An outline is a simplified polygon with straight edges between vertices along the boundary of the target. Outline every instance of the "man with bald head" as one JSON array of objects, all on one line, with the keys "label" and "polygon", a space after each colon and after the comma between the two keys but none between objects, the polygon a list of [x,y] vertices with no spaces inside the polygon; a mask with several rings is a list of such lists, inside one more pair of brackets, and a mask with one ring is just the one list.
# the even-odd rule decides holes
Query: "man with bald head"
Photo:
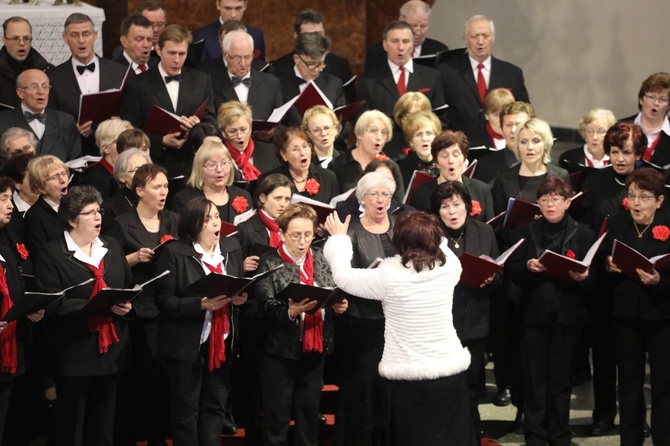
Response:
[{"label": "man with bald head", "polygon": [[12,106],[20,105],[20,100],[16,93],[16,79],[19,74],[27,69],[34,68],[45,71],[53,67],[32,46],[32,28],[30,23],[22,17],[14,16],[5,20],[3,24],[3,35],[2,40],[4,45],[0,50],[0,103]]},{"label": "man with bald head", "polygon": [[472,147],[482,146],[495,147],[487,129],[483,106],[484,97],[488,91],[498,88],[507,88],[517,101],[530,102],[522,70],[513,64],[491,57],[495,40],[495,27],[493,21],[483,15],[475,15],[466,22],[463,37],[466,48],[462,53],[454,54],[441,62],[438,68],[443,81],[446,103],[449,104],[448,113],[451,129],[463,131],[468,138]]},{"label": "man with bald head", "polygon": [[[49,79],[43,71],[36,69],[28,69],[19,75],[16,82],[16,93],[22,102],[13,110],[7,110],[0,113],[0,134],[10,127],[20,127],[33,133],[40,142],[38,151],[39,155],[53,155],[59,158],[64,162],[81,156],[81,144],[74,119],[68,114],[48,107],[50,84]],[[5,160],[0,159],[0,165],[4,165]]]},{"label": "man with bald head", "polygon": [[[402,5],[399,12],[399,20],[409,23],[412,28],[414,33],[412,57],[431,55],[448,50],[448,46],[436,40],[426,37],[430,26],[430,19],[431,9],[429,5],[423,1],[419,0],[410,0]],[[365,67],[366,70],[382,65],[386,62],[386,54],[383,47],[383,42],[377,42],[369,47],[366,54]]]}]

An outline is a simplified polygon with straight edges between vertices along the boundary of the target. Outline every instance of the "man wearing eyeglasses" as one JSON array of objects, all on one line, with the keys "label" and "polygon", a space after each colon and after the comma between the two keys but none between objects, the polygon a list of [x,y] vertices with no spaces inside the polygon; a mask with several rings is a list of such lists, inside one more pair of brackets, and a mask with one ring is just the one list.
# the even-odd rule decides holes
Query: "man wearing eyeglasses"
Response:
[{"label": "man wearing eyeglasses", "polygon": [[[69,113],[76,122],[79,118],[80,94],[95,93],[120,87],[127,71],[121,64],[96,56],[94,47],[97,36],[97,32],[90,17],[81,13],[72,13],[66,19],[64,25],[63,39],[71,52],[71,58],[49,71],[49,79],[52,86],[49,99],[51,107]],[[87,155],[99,155],[99,150],[95,144],[94,134],[96,127],[92,121],[80,123],[76,125],[82,140],[82,152]]]},{"label": "man wearing eyeglasses", "polygon": [[[409,23],[414,32],[414,36],[412,57],[433,55],[444,51],[448,51],[448,46],[436,40],[427,37],[427,33],[429,29],[431,9],[427,3],[421,0],[411,0],[402,5],[399,12],[399,20]],[[377,42],[369,47],[366,54],[365,69],[368,70],[383,65],[387,58],[383,46],[383,42]]]},{"label": "man wearing eyeglasses", "polygon": [[[49,92],[50,88],[49,79],[45,73],[38,69],[29,69],[19,74],[16,83],[16,93],[20,99],[20,104],[13,109],[0,112],[0,134],[11,127],[18,127],[33,133],[40,142],[37,152],[38,155],[53,155],[65,162],[81,156],[81,143],[74,120],[69,114],[47,107],[49,103]],[[4,165],[6,159],[0,157],[0,170]]]},{"label": "man wearing eyeglasses", "polygon": [[34,68],[45,71],[53,67],[32,46],[32,28],[30,23],[22,17],[13,16],[3,22],[3,35],[2,40],[4,45],[0,50],[0,103],[9,106],[15,106],[20,104],[20,100],[16,93],[16,79],[19,74],[27,69]]},{"label": "man wearing eyeglasses", "polygon": [[253,118],[259,120],[266,120],[275,108],[279,107],[283,104],[279,81],[276,77],[252,68],[254,45],[253,38],[247,33],[243,31],[229,31],[222,39],[221,45],[223,49],[220,57],[199,66],[198,69],[210,75],[213,85],[215,109],[218,110],[221,104],[230,101],[238,101],[249,105],[253,111]]}]

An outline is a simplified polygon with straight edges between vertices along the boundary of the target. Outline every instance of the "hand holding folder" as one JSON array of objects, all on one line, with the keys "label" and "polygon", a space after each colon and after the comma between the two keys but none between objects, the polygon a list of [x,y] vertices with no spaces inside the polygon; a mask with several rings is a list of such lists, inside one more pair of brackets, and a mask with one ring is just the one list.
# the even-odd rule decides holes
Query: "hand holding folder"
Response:
[{"label": "hand holding folder", "polygon": [[648,258],[636,250],[620,241],[615,239],[612,252],[612,263],[625,275],[636,281],[641,282],[640,277],[636,270],[640,269],[647,273],[652,274],[654,270],[660,272],[670,270],[670,253],[656,256]]},{"label": "hand holding folder", "polygon": [[141,293],[144,287],[150,283],[168,274],[171,270],[165,270],[160,274],[149,280],[143,283],[127,289],[105,288],[101,290],[91,299],[87,303],[84,307],[84,311],[91,315],[107,316],[111,314],[111,308],[115,305],[130,302]]},{"label": "hand holding folder", "polygon": [[273,269],[257,274],[252,277],[238,277],[222,274],[211,273],[194,282],[187,287],[189,291],[199,295],[210,297],[214,297],[224,295],[232,298],[241,294],[258,281],[270,275],[279,269],[283,267],[283,264]]},{"label": "hand holding folder", "polygon": [[[165,135],[179,133],[179,139],[183,138],[188,131],[183,128],[182,121],[182,117],[154,104],[150,110],[145,124],[143,130],[148,133],[153,133],[161,135]],[[210,98],[205,98],[194,114],[201,121]]]},{"label": "hand holding folder", "polygon": [[487,279],[503,268],[504,264],[509,257],[526,239],[522,238],[511,247],[501,254],[498,258],[494,259],[488,256],[484,255],[477,256],[467,252],[465,252],[459,256],[462,268],[461,278],[459,283],[471,288],[480,288],[485,281]]},{"label": "hand holding folder", "polygon": [[547,250],[545,250],[537,260],[546,268],[543,274],[568,282],[574,282],[569,272],[580,274],[584,274],[590,266],[595,255],[603,241],[606,234],[604,232],[589,249],[582,261]]},{"label": "hand holding folder", "polygon": [[278,296],[286,301],[290,298],[295,302],[299,302],[305,299],[314,300],[318,302],[313,309],[306,311],[309,314],[314,314],[322,309],[335,304],[343,302],[347,298],[347,294],[339,288],[326,288],[307,285],[299,283],[290,283]]}]

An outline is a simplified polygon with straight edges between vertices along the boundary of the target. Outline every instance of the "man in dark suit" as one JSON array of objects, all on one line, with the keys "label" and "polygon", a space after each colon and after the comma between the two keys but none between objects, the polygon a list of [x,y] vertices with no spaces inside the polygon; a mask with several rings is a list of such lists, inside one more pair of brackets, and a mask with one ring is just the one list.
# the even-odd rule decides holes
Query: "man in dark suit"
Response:
[{"label": "man in dark suit", "polygon": [[[426,37],[430,24],[431,7],[425,2],[420,0],[412,0],[403,4],[400,9],[399,20],[409,23],[414,32],[414,42],[413,46],[412,57],[432,55],[450,49],[444,44],[436,40]],[[369,47],[366,54],[365,69],[368,70],[383,65],[387,58],[382,42],[377,42]]]},{"label": "man in dark suit", "polygon": [[[48,72],[51,87],[49,102],[51,107],[69,113],[77,122],[79,115],[79,103],[81,94],[95,93],[120,87],[126,73],[126,69],[118,63],[98,57],[95,53],[94,47],[97,34],[92,21],[89,16],[81,13],[73,13],[65,20],[63,39],[70,49],[72,57]],[[77,124],[77,128],[82,139],[82,150],[84,154],[99,155],[99,150],[96,146],[94,137],[95,127],[92,121]]]},{"label": "man in dark suit", "polygon": [[[65,162],[81,156],[81,143],[74,120],[69,114],[47,107],[49,100],[49,79],[43,71],[36,69],[29,69],[20,74],[17,79],[17,93],[22,103],[13,110],[7,110],[0,113],[0,134],[11,127],[19,127],[34,133],[40,143],[37,151],[38,155],[52,154]],[[4,164],[6,159],[0,159],[0,169]]]},{"label": "man in dark suit", "polygon": [[228,101],[238,101],[248,104],[253,112],[253,118],[259,120],[266,120],[275,108],[279,107],[283,104],[279,80],[274,76],[251,68],[254,50],[252,37],[244,31],[230,31],[223,38],[222,45],[223,49],[222,56],[199,66],[198,69],[209,74],[212,81],[215,109],[218,110],[221,104]]},{"label": "man in dark suit", "polygon": [[[228,20],[237,20],[241,22],[247,6],[247,0],[215,0],[217,9],[220,13],[220,17],[212,23],[194,31],[193,36],[194,41],[204,40],[205,45],[201,62],[206,62],[220,57],[222,49],[219,37],[219,30],[222,24]],[[247,26],[247,31],[252,37],[254,41],[254,57],[265,60],[265,48],[263,31],[257,28]]]},{"label": "man in dark suit", "polygon": [[[293,70],[285,73],[279,77],[284,104],[304,91],[309,81],[313,81],[314,83],[331,103],[333,108],[340,107],[347,103],[343,92],[342,83],[340,79],[323,71],[327,54],[330,48],[330,39],[318,32],[300,33],[295,40],[293,59],[294,63]],[[292,107],[284,117],[284,124],[298,126],[302,124],[302,116],[296,108]]]},{"label": "man in dark suit", "polygon": [[16,79],[19,74],[27,69],[36,68],[45,71],[53,67],[31,46],[32,40],[32,28],[30,23],[22,17],[14,16],[5,20],[3,24],[3,35],[2,40],[4,45],[0,50],[0,103],[10,106],[20,105],[20,100],[16,93]]},{"label": "man in dark suit", "polygon": [[[158,55],[155,51],[155,47],[158,41],[159,36],[166,27],[167,11],[164,5],[160,2],[156,0],[145,0],[137,5],[133,14],[140,14],[148,19],[151,25],[152,30],[151,57],[153,59],[158,59]],[[113,50],[111,59],[115,60],[118,59],[121,55],[123,51],[123,46],[119,45]]]},{"label": "man in dark suit", "polygon": [[[160,36],[156,49],[161,59],[160,63],[141,74],[133,77],[127,81],[121,108],[121,117],[129,121],[137,128],[143,128],[152,106],[156,105],[170,112],[181,116],[182,129],[187,131],[201,120],[194,114],[206,98],[208,102],[203,115],[203,121],[216,125],[216,119],[213,101],[213,92],[210,78],[207,74],[184,67],[191,35],[188,29],[182,25],[168,25]],[[170,178],[184,173],[184,154],[180,153],[180,149],[186,140],[188,133],[182,136],[180,132],[164,134],[148,133],[151,143],[151,157],[154,162],[168,168]]]},{"label": "man in dark suit", "polygon": [[159,61],[158,57],[152,55],[152,39],[153,37],[152,24],[147,18],[140,14],[134,14],[123,19],[120,28],[120,39],[123,49],[123,53],[113,60],[127,67],[131,67],[129,74],[130,76],[144,72],[149,68],[156,65]]},{"label": "man in dark suit", "polygon": [[445,98],[449,107],[447,111],[451,128],[465,133],[473,147],[482,146],[493,147],[493,143],[486,127],[486,120],[483,110],[483,100],[487,91],[497,88],[506,88],[510,90],[516,101],[530,102],[526,89],[522,70],[513,64],[494,58],[491,55],[495,39],[495,29],[492,20],[480,15],[475,15],[467,21],[463,37],[466,45],[466,51],[451,55],[438,66],[444,84]]},{"label": "man in dark suit", "polygon": [[[443,88],[439,73],[436,69],[417,64],[412,59],[413,37],[413,30],[407,22],[395,21],[386,26],[383,33],[383,46],[387,54],[387,62],[378,67],[366,70],[361,79],[360,90],[360,99],[366,101],[360,112],[367,110],[377,109],[393,119],[393,110],[396,103],[402,94],[411,91],[423,93],[430,101],[433,109],[445,106]],[[442,113],[438,113],[445,128],[446,123]]]},{"label": "man in dark suit", "polygon": [[[329,52],[326,54],[325,65],[323,71],[340,79],[344,85],[349,83],[344,89],[347,102],[353,102],[357,99],[356,92],[352,78],[353,76],[350,67],[349,61],[343,57]],[[300,34],[308,32],[317,32],[325,36],[324,25],[324,18],[321,13],[312,9],[308,9],[300,12],[296,17],[294,24],[294,39]],[[293,56],[295,52],[290,52],[270,63],[269,72],[279,77],[288,72],[292,73],[295,64]]]}]

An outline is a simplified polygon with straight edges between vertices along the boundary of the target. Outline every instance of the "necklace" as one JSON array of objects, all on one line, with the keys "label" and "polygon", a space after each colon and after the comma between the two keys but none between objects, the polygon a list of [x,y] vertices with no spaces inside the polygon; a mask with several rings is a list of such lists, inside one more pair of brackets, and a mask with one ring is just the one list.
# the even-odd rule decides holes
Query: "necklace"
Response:
[{"label": "necklace", "polygon": [[638,226],[636,222],[634,222],[634,226],[636,231],[638,235],[638,238],[642,238],[643,235],[650,226],[652,223],[647,224],[645,228],[641,231],[638,228]]},{"label": "necklace", "polygon": [[303,179],[298,179],[292,176],[293,181],[298,184],[303,183],[307,181],[307,177],[306,177]]},{"label": "necklace", "polygon": [[158,229],[160,222],[160,220],[156,221],[157,222],[152,222],[149,220],[144,218],[140,218],[145,227],[151,232],[156,232]]},{"label": "necklace", "polygon": [[454,246],[457,250],[460,246],[459,243],[461,240],[463,236],[463,233],[461,233],[457,240],[454,240],[454,239],[450,237],[450,239],[454,244]]}]

